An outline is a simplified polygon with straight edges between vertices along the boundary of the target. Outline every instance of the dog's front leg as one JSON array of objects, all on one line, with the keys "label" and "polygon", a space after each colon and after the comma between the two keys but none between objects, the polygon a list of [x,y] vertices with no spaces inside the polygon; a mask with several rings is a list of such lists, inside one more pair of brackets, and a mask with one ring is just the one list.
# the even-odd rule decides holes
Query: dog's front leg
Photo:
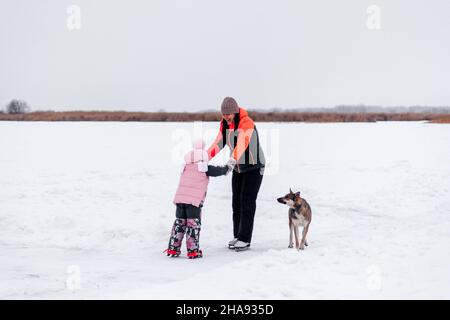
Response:
[{"label": "dog's front leg", "polygon": [[298,225],[295,225],[294,227],[294,231],[295,239],[296,248],[298,251],[300,247],[299,238],[299,230]]},{"label": "dog's front leg", "polygon": [[289,243],[288,248],[293,248],[293,229],[294,227],[290,218],[289,219],[289,230],[290,228]]},{"label": "dog's front leg", "polygon": [[300,250],[304,250],[305,249],[305,245],[308,246],[306,239],[306,236],[308,231],[309,223],[307,224],[303,227],[302,236],[302,238],[300,246]]}]

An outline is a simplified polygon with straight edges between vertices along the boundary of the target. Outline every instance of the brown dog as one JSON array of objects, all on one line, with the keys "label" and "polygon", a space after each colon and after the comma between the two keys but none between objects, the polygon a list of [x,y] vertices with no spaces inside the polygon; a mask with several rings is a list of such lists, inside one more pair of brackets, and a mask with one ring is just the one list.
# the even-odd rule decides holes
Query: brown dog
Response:
[{"label": "brown dog", "polygon": [[[290,192],[283,197],[278,198],[277,201],[281,203],[289,206],[289,226],[290,230],[289,243],[289,248],[293,248],[293,231],[295,235],[296,247],[297,250],[304,250],[305,246],[309,246],[306,237],[311,222],[312,214],[311,208],[306,200],[300,197],[300,192],[293,193],[290,188]],[[299,243],[299,226],[303,226],[302,238]]]}]

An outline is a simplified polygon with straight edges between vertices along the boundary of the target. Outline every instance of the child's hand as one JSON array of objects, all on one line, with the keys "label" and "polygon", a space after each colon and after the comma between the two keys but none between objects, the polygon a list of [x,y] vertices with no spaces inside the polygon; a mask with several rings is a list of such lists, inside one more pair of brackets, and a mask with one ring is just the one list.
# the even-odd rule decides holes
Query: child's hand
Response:
[{"label": "child's hand", "polygon": [[197,167],[198,165],[198,171],[201,172],[207,172],[208,170],[208,166],[207,162],[198,162]]}]

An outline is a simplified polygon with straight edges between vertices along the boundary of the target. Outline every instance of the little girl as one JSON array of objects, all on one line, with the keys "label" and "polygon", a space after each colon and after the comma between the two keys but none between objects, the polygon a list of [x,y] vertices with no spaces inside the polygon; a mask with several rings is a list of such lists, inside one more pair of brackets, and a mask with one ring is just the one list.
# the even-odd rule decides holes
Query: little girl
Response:
[{"label": "little girl", "polygon": [[227,175],[233,168],[235,164],[231,160],[224,166],[214,166],[208,165],[208,155],[205,149],[205,144],[203,140],[196,140],[193,146],[195,148],[185,155],[185,164],[182,172],[177,190],[173,201],[176,206],[176,218],[174,222],[167,250],[167,256],[178,257],[181,252],[181,247],[184,235],[186,234],[187,257],[191,259],[202,258],[202,252],[199,248],[199,240],[201,225],[201,211],[206,195],[209,178],[218,176]]}]

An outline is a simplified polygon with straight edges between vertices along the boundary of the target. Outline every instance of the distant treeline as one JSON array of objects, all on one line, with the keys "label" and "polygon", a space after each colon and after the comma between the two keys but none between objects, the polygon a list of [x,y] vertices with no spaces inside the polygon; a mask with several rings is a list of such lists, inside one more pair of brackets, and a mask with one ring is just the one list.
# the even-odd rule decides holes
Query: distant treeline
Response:
[{"label": "distant treeline", "polygon": [[[204,121],[218,121],[222,118],[220,112],[198,112],[194,113],[180,112],[136,112],[114,111],[69,111],[63,112],[41,111],[19,114],[14,114],[0,113],[0,121],[117,121],[152,122],[181,122]],[[267,112],[249,110],[250,115],[256,122],[365,122],[388,121],[429,121],[435,123],[450,123],[450,113],[426,113],[412,112],[396,113],[390,112],[374,113],[370,112],[366,113],[336,112],[326,112],[322,110],[318,112],[290,111],[271,111]]]},{"label": "distant treeline", "polygon": [[450,114],[450,107],[446,106],[407,106],[409,107],[401,106],[386,107],[380,106],[373,106],[361,104],[359,105],[338,105],[332,108],[309,108],[284,110],[278,109],[273,109],[270,111],[279,112],[277,111],[292,112],[301,112],[324,113],[380,113],[378,114],[387,113],[396,113],[400,114],[409,113],[420,113],[443,114]]}]

